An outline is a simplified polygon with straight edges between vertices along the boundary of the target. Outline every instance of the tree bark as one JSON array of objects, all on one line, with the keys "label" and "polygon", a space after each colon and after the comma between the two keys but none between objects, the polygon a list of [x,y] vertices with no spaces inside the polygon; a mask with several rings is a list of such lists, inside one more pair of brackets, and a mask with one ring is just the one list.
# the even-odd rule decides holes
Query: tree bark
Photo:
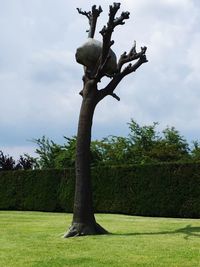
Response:
[{"label": "tree bark", "polygon": [[76,180],[75,195],[74,204],[73,219],[72,224],[68,231],[64,237],[78,236],[83,235],[101,234],[105,234],[108,232],[98,224],[97,224],[94,216],[92,196],[92,191],[90,167],[90,154],[91,132],[94,112],[96,105],[98,101],[96,84],[92,81],[88,81],[85,85],[83,91],[83,98],[79,118],[77,138],[76,157]]},{"label": "tree bark", "polygon": [[[107,86],[100,90],[97,89],[97,83],[99,83],[104,76],[108,76],[106,70],[107,63],[110,57],[109,55],[110,49],[114,42],[111,38],[114,30],[118,25],[123,25],[129,17],[129,12],[122,12],[120,16],[116,18],[116,14],[120,7],[120,3],[114,3],[109,8],[109,18],[107,23],[100,32],[103,38],[103,43],[100,57],[98,62],[96,68],[84,66],[84,75],[83,77],[84,87],[80,94],[83,98],[80,112],[77,139],[76,162],[76,183],[73,218],[71,227],[64,237],[69,237],[73,236],[97,234],[105,234],[108,232],[95,222],[92,200],[92,195],[90,167],[90,154],[91,132],[93,116],[95,108],[98,102],[108,95],[110,95],[119,101],[121,99],[113,92],[121,80],[127,75],[133,72],[143,64],[147,62],[146,55],[145,55],[147,47],[141,47],[141,51],[137,54],[136,49],[136,44],[135,42],[129,53],[124,52],[119,59],[115,73],[109,76],[111,79]],[[78,12],[88,18],[90,27],[88,37],[93,39],[95,32],[97,19],[102,10],[100,5],[98,9],[94,4],[91,11],[87,12],[77,8]],[[133,64],[131,62],[135,60],[138,60]]]}]

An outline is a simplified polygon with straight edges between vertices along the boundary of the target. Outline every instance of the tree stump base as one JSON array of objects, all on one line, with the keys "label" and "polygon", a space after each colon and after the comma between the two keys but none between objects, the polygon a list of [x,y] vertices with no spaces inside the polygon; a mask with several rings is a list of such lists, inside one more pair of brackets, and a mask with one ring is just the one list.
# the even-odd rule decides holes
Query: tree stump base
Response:
[{"label": "tree stump base", "polygon": [[80,223],[73,223],[66,234],[63,237],[65,238],[81,236],[92,235],[99,235],[108,234],[108,231],[106,230],[98,224],[96,223],[92,225]]}]

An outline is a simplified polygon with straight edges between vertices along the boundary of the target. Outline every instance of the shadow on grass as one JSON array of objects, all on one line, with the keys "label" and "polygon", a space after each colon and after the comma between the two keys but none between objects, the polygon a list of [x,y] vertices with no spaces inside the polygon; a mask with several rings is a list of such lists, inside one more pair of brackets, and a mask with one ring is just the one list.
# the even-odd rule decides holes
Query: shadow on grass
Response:
[{"label": "shadow on grass", "polygon": [[115,234],[112,235],[121,236],[131,236],[148,235],[161,235],[180,234],[185,234],[184,239],[187,239],[191,237],[200,237],[200,227],[194,227],[190,225],[185,226],[187,227],[182,228],[172,231],[168,231],[152,232],[134,233]]}]

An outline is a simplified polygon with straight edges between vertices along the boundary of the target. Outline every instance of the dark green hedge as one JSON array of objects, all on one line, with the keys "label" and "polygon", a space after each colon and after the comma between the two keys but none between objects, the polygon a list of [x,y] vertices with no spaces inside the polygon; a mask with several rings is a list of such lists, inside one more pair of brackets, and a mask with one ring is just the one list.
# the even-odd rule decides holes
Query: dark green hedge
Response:
[{"label": "dark green hedge", "polygon": [[105,212],[122,213],[134,215],[154,216],[177,217],[200,218],[200,164],[159,164],[155,165],[145,165],[125,167],[103,168],[100,170],[95,170],[99,175],[95,178],[94,185],[95,187],[94,194],[95,207],[98,212]]},{"label": "dark green hedge", "polygon": [[[174,164],[161,164],[133,166],[113,167],[97,167],[92,169],[94,203],[95,211],[100,212],[121,213],[125,214],[151,216],[179,217],[200,218],[200,164]],[[75,179],[73,170],[36,170],[34,171],[18,171],[0,172],[0,209],[25,210],[56,211],[65,211],[72,212],[74,189],[74,183]]]},{"label": "dark green hedge", "polygon": [[48,211],[65,211],[72,212],[74,189],[74,171],[66,170],[53,170],[37,170],[33,171],[29,170],[25,171],[10,171],[0,172],[0,209],[23,210]]}]

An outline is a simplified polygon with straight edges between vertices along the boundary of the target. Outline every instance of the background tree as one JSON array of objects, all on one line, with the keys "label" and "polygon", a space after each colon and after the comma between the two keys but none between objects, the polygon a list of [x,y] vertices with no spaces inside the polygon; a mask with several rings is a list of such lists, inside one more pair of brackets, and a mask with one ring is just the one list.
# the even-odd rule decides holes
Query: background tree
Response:
[{"label": "background tree", "polygon": [[[142,64],[147,62],[146,55],[145,55],[147,47],[142,47],[140,52],[136,52],[136,41],[128,54],[125,51],[120,57],[117,63],[114,52],[110,49],[114,42],[111,38],[114,30],[118,25],[123,25],[129,17],[129,12],[122,12],[120,16],[116,18],[116,14],[120,8],[120,3],[115,3],[109,7],[109,13],[107,25],[100,31],[103,39],[102,43],[92,40],[94,37],[96,27],[97,19],[102,11],[102,7],[96,8],[95,4],[89,12],[85,12],[78,8],[79,13],[87,17],[90,27],[88,33],[88,42],[77,50],[76,55],[76,61],[84,65],[83,88],[80,93],[82,97],[82,103],[79,118],[76,149],[76,181],[74,205],[73,218],[71,226],[65,236],[66,237],[96,234],[105,234],[107,231],[97,224],[94,215],[92,201],[91,179],[90,170],[90,156],[91,130],[94,111],[97,104],[108,95],[112,96],[118,100],[121,100],[114,92],[117,86],[125,76],[137,70]],[[111,80],[104,89],[98,89],[98,84],[104,76],[109,76]]]},{"label": "background tree", "polygon": [[[110,135],[110,136],[97,140],[91,141],[90,148],[90,162],[91,166],[95,166],[99,165],[103,166],[135,164],[140,164],[166,162],[190,162],[199,161],[200,157],[200,145],[198,141],[194,141],[191,146],[175,127],[166,127],[161,132],[157,130],[159,124],[155,122],[149,125],[140,125],[135,120],[131,119],[132,120],[128,123],[130,132],[127,137],[117,136]],[[29,156],[29,159],[34,163],[33,167],[43,169],[54,168],[58,169],[69,168],[74,168],[75,164],[76,144],[77,140],[76,136],[70,137],[64,137],[65,141],[62,145],[56,143],[43,136],[42,138],[34,139],[34,143],[36,143],[38,147],[35,152],[39,156],[34,159]]]},{"label": "background tree", "polygon": [[34,164],[36,160],[28,155],[27,154],[21,155],[19,160],[16,162],[13,158],[12,156],[6,155],[1,151],[0,152],[0,171],[18,170],[25,170],[32,169],[34,168]]},{"label": "background tree", "polygon": [[1,171],[10,170],[15,170],[16,168],[15,160],[11,157],[8,155],[4,155],[4,154],[1,150],[0,152],[0,169]]},{"label": "background tree", "polygon": [[191,156],[193,161],[198,161],[196,162],[200,161],[200,142],[196,140],[197,141],[193,141],[193,149],[191,151]]},{"label": "background tree", "polygon": [[187,142],[184,137],[180,135],[179,131],[174,128],[176,127],[168,127],[163,130],[162,133],[157,132],[156,127],[159,124],[154,122],[152,125],[141,126],[133,120],[129,124],[130,133],[129,136],[129,161],[126,162],[140,164],[162,162],[168,162],[187,161],[191,159],[189,146]]},{"label": "background tree", "polygon": [[112,165],[122,165],[131,163],[131,161],[130,161],[132,157],[131,152],[131,143],[128,137],[113,136],[111,135],[99,141],[97,139],[96,141],[92,141],[91,144],[92,154],[96,153],[95,154],[96,158],[96,161],[93,161],[93,166],[101,164],[102,166],[107,165],[111,166]]},{"label": "background tree", "polygon": [[38,156],[36,159],[37,168],[43,169],[56,168],[67,168],[74,167],[75,163],[75,155],[76,137],[72,136],[74,137],[69,138],[64,136],[64,138],[66,141],[63,145],[57,144],[55,142],[44,136],[41,138],[31,140],[38,146],[38,147],[35,152]]},{"label": "background tree", "polygon": [[[35,163],[34,167],[38,169],[50,169],[55,168],[53,169],[74,168],[75,166],[75,162],[76,146],[77,136],[67,137],[64,136],[65,142],[61,145],[56,143],[48,138],[44,136],[41,138],[31,140],[37,145],[35,152],[37,155],[37,157],[33,159]],[[101,141],[92,141],[91,146],[91,151],[90,160],[92,165],[96,165],[97,164],[101,161],[103,160],[103,155],[101,153],[101,148],[100,150],[101,145]]]}]

